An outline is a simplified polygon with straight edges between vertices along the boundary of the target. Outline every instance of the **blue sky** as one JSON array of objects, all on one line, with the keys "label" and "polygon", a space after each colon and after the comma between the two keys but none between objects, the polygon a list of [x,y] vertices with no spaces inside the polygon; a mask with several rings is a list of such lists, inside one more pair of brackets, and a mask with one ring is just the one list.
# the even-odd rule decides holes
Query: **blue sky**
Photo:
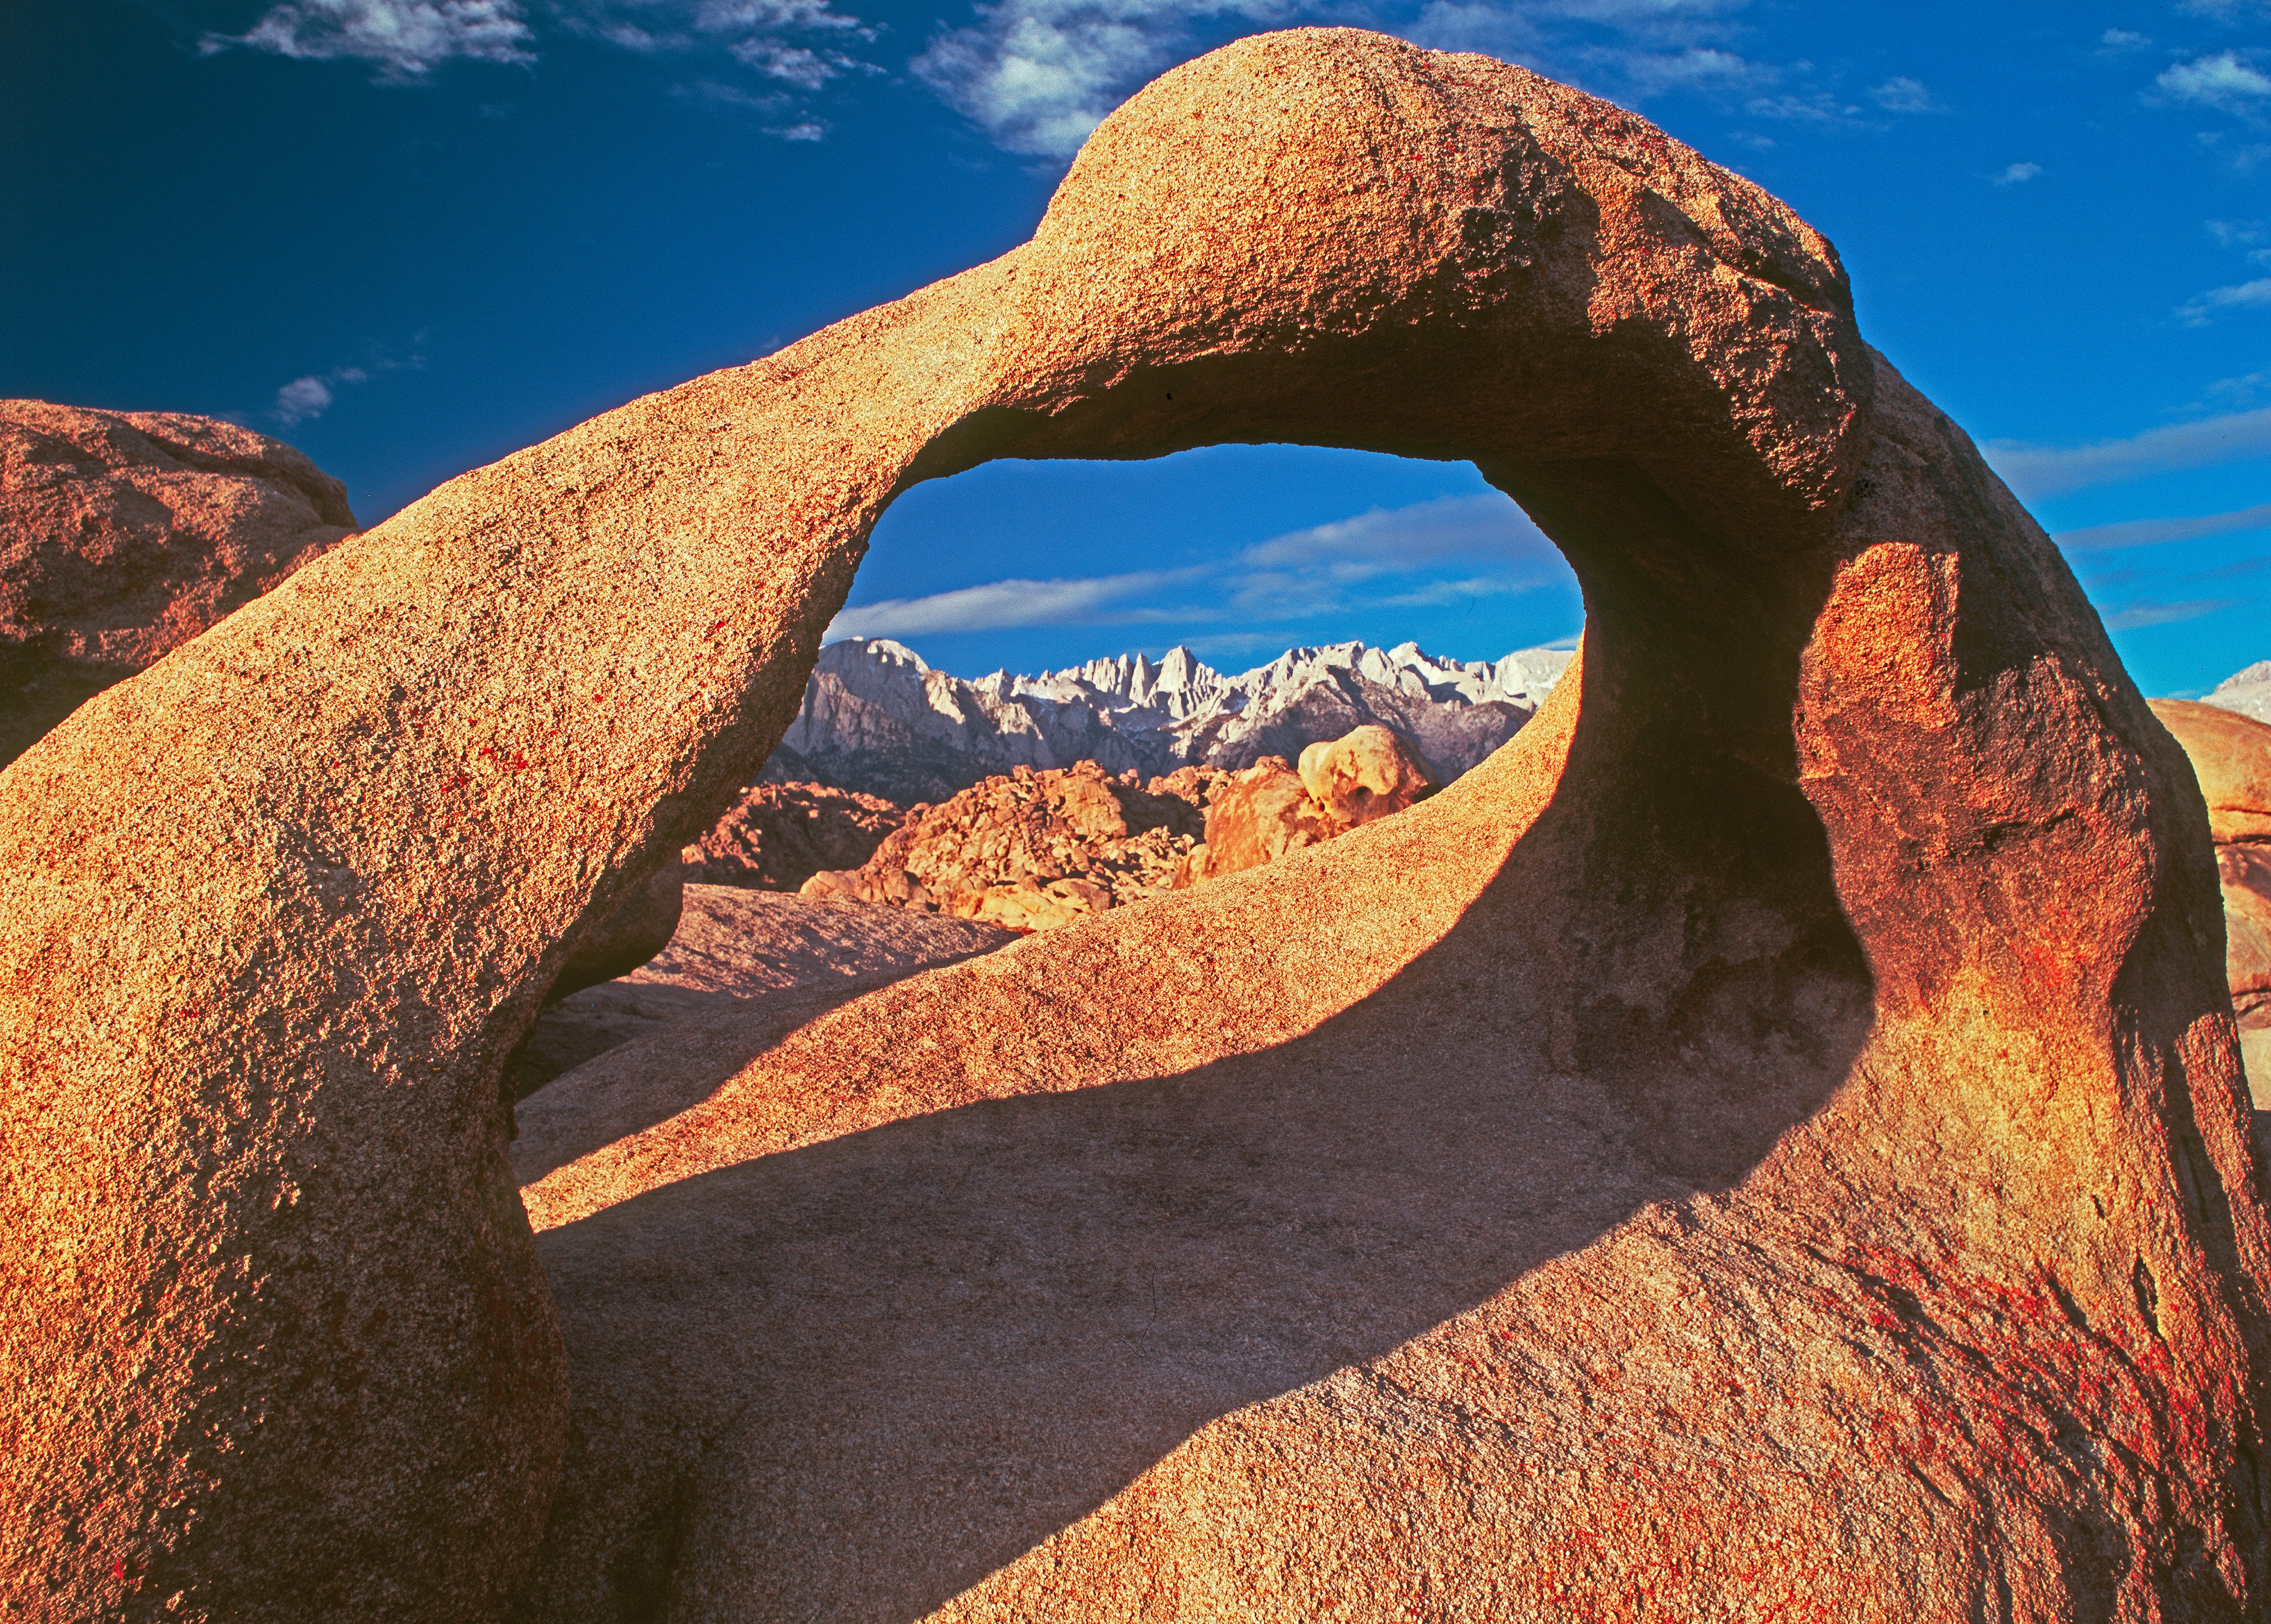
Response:
[{"label": "blue sky", "polygon": [[[1888,5],[1789,0],[1021,0],[938,6],[858,0],[0,0],[0,148],[11,160],[0,242],[0,393],[112,407],[225,414],[291,440],[345,480],[367,525],[444,480],[645,391],[749,357],[1013,246],[1029,234],[1070,153],[1096,118],[1158,71],[1238,34],[1306,20],[1361,22],[1437,46],[1489,50],[1619,100],[1784,197],[1835,241],[1853,276],[1865,332],[1974,436],[2064,547],[2148,693],[2197,692],[2271,647],[2271,0]],[[1287,447],[1222,448],[1148,464],[999,464],[913,491],[884,518],[839,630],[898,635],[949,670],[1026,669],[1186,640],[1225,665],[1347,637],[1476,659],[1573,634],[1580,607],[1559,557],[1467,468]]]}]

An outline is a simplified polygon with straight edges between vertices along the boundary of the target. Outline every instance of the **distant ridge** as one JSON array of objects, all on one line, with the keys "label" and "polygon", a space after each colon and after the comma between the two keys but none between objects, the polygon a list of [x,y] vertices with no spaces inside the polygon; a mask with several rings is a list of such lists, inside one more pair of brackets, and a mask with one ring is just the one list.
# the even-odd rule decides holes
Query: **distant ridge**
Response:
[{"label": "distant ridge", "polygon": [[905,802],[941,801],[986,777],[1023,765],[1042,770],[1091,758],[1115,773],[1134,768],[1150,777],[1194,764],[1243,768],[1266,754],[1297,757],[1303,745],[1374,722],[1391,726],[1411,741],[1446,783],[1479,763],[1534,715],[1571,656],[1541,647],[1514,652],[1493,662],[1439,660],[1409,642],[1384,651],[1356,642],[1292,649],[1263,666],[1225,676],[1180,645],[1155,661],[1136,653],[1030,676],[1000,671],[972,682],[929,667],[913,650],[892,640],[851,638],[824,647],[808,682],[802,708],[763,776],[773,781],[808,778]]},{"label": "distant ridge", "polygon": [[2247,715],[2257,720],[2271,724],[2271,659],[2254,663],[2222,682],[2215,689],[2202,697],[2202,702]]}]

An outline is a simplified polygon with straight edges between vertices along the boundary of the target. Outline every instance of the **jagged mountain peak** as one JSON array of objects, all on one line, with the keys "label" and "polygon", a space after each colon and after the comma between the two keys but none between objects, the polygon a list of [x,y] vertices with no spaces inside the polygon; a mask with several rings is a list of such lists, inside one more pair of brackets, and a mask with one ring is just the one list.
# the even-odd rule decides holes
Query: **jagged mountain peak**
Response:
[{"label": "jagged mountain peak", "polygon": [[903,801],[940,799],[991,773],[1095,760],[1112,771],[1165,772],[1192,763],[1240,768],[1265,755],[1297,756],[1305,744],[1377,721],[1410,738],[1444,781],[1475,765],[1534,714],[1570,658],[1565,651],[1517,650],[1494,662],[1441,660],[1409,641],[1383,651],[1358,641],[1288,649],[1269,662],[1228,676],[1178,644],[1154,662],[1143,652],[1104,658],[1031,676],[1000,670],[972,682],[931,668],[913,649],[892,640],[849,638],[826,646],[808,683],[805,704],[767,776],[802,776]]}]

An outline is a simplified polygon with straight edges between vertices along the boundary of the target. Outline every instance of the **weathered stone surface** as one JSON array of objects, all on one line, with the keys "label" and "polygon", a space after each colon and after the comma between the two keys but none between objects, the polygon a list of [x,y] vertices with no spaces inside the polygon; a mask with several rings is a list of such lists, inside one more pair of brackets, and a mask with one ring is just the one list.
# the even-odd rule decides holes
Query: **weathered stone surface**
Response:
[{"label": "weathered stone surface", "polygon": [[[549,1619],[1425,1617],[2245,1618],[2271,1593],[2261,1470],[2271,1244],[2220,964],[2212,846],[2180,753],[2148,713],[2056,551],[1952,426],[1862,343],[1830,245],[1765,194],[1619,109],[1486,59],[1332,29],[1253,38],[1169,73],[1098,127],[1026,246],[747,367],[648,398],[438,490],[83,709],[0,775],[0,1067],[5,1080],[0,1559],[19,1613],[279,1619],[482,1618]],[[554,1169],[513,1206],[497,1076],[577,940],[725,808],[788,722],[875,517],[905,486],[997,456],[1135,456],[1224,441],[1305,441],[1475,461],[1565,548],[1591,607],[1582,667],[1505,751],[1438,797],[1321,847],[886,987],[776,1037],[686,1110]]]},{"label": "weathered stone surface", "polygon": [[682,860],[671,863],[585,936],[577,950],[567,961],[547,994],[547,1002],[561,1000],[580,990],[630,973],[664,950],[680,925],[687,866]]},{"label": "weathered stone surface", "polygon": [[905,818],[906,808],[881,797],[813,782],[763,782],[745,789],[741,799],[696,844],[689,861],[689,882],[797,891],[816,871],[858,868]]},{"label": "weathered stone surface", "polygon": [[145,667],[277,582],[356,527],[343,487],[290,446],[227,422],[181,413],[106,412],[26,400],[0,400],[0,765],[4,765],[89,696]]},{"label": "weathered stone surface", "polygon": [[2215,840],[2225,913],[2227,980],[2241,1027],[2271,1026],[2271,726],[2214,705],[2174,700],[2155,700],[2151,708],[2185,749],[2207,803],[2211,836]]},{"label": "weathered stone surface", "polygon": [[[562,1123],[589,1124],[605,1090],[583,1084],[531,1101],[525,1097],[602,1054],[641,1039],[658,1036],[666,1054],[683,1058],[688,1028],[712,1016],[734,1011],[793,1009],[803,1017],[933,965],[953,963],[1014,942],[1016,933],[998,926],[854,902],[689,883],[676,932],[664,950],[622,978],[589,987],[546,1007],[517,1061],[513,1091],[521,1100],[512,1154],[516,1173],[525,1182],[540,1159],[575,1136]],[[699,1097],[697,1092],[646,1117],[637,1114],[658,1097],[633,1084],[606,1106],[605,1121],[646,1125]],[[577,1155],[629,1130],[619,1126],[606,1137],[577,1144]]]},{"label": "weathered stone surface", "polygon": [[1337,740],[1314,742],[1301,751],[1297,768],[1303,786],[1337,833],[1407,808],[1438,786],[1433,776],[1408,744],[1388,727],[1372,725],[1357,728]]},{"label": "weathered stone surface", "polygon": [[1209,799],[1203,849],[1192,864],[1193,878],[1217,877],[1275,861],[1290,852],[1329,839],[1336,830],[1322,808],[1312,798],[1301,776],[1282,757],[1270,756],[1218,783]]}]

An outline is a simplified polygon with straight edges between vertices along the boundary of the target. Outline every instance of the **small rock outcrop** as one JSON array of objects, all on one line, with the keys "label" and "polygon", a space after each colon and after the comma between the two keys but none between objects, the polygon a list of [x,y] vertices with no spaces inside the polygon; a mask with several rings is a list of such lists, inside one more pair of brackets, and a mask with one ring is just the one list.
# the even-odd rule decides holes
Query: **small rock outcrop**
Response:
[{"label": "small rock outcrop", "polygon": [[1315,741],[1301,751],[1297,768],[1302,784],[1337,833],[1405,809],[1440,787],[1437,780],[1409,743],[1386,726],[1373,725],[1358,727],[1337,740]]},{"label": "small rock outcrop", "polygon": [[2196,772],[2208,808],[2224,902],[2228,979],[2236,1013],[2244,1030],[2271,1030],[2271,725],[2213,704],[2157,699],[2151,707],[2184,748]]},{"label": "small rock outcrop", "polygon": [[1217,781],[1208,802],[1204,842],[1192,851],[1179,880],[1191,883],[1255,868],[1407,808],[1437,789],[1437,780],[1410,743],[1388,727],[1369,724],[1333,740],[1314,741],[1302,751],[1297,769],[1280,756],[1268,756]]},{"label": "small rock outcrop", "polygon": [[343,486],[289,445],[224,421],[182,413],[100,411],[28,400],[0,400],[0,765],[4,765],[93,694],[142,669],[273,585],[357,528]]},{"label": "small rock outcrop", "polygon": [[689,851],[689,883],[796,891],[818,871],[859,868],[906,818],[906,807],[878,796],[805,781],[766,782],[746,788],[741,800]]},{"label": "small rock outcrop", "polygon": [[1190,882],[1228,875],[1275,861],[1289,853],[1328,840],[1336,831],[1327,813],[1312,796],[1301,775],[1282,756],[1266,756],[1252,766],[1229,775],[1217,786],[1208,802],[1204,843],[1189,855],[1185,871]]},{"label": "small rock outcrop", "polygon": [[1188,767],[1142,786],[1132,770],[1115,777],[1092,761],[1064,769],[1027,770],[989,778],[936,806],[917,805],[860,869],[815,873],[801,887],[805,895],[853,898],[984,920],[1024,932],[1051,929],[1173,888],[1203,830],[1206,785],[1222,775]]}]

